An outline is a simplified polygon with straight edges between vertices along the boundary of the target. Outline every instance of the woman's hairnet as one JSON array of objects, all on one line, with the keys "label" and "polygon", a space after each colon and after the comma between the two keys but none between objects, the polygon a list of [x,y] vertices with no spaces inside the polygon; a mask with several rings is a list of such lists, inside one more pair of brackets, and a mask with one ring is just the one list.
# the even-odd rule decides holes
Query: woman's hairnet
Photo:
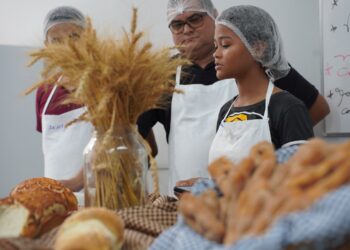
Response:
[{"label": "woman's hairnet", "polygon": [[167,16],[168,24],[172,23],[171,22],[176,16],[185,12],[195,11],[196,12],[204,12],[208,14],[214,21],[217,15],[217,11],[214,6],[211,0],[170,0],[168,1],[167,10]]},{"label": "woman's hairnet", "polygon": [[67,6],[62,6],[56,8],[52,10],[47,14],[45,19],[44,22],[44,38],[46,38],[48,30],[57,24],[64,23],[73,23],[77,25],[82,28],[85,28],[86,23],[84,15],[78,10],[75,8]]},{"label": "woman's hairnet", "polygon": [[267,12],[260,8],[248,5],[241,5],[239,6],[235,6],[225,10],[216,18],[216,24],[221,24],[231,29],[235,34],[239,36],[241,40],[245,45],[255,59],[257,61],[261,63],[270,79],[274,81],[287,75],[290,69],[284,53],[282,40],[278,28],[273,19]]}]

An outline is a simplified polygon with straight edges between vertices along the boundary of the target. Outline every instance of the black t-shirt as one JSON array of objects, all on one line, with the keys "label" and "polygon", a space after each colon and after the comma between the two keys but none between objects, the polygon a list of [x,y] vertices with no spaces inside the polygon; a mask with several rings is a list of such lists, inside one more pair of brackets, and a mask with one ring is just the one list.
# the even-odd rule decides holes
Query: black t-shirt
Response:
[{"label": "black t-shirt", "polygon": [[[280,88],[289,92],[301,100],[306,106],[309,109],[315,101],[318,95],[318,90],[309,82],[304,78],[292,67],[287,76],[274,82],[275,86]],[[171,97],[168,106],[163,109],[153,109],[144,113],[139,117],[138,124],[139,130],[143,137],[147,136],[151,128],[158,122],[162,123],[165,129],[167,140],[170,132],[171,108]],[[213,61],[204,68],[204,69],[197,65],[184,66],[182,70],[180,84],[198,84],[209,85],[214,83],[218,80],[216,76],[215,65]]]},{"label": "black t-shirt", "polygon": [[[298,99],[286,91],[282,91],[272,95],[268,109],[269,114],[269,124],[272,142],[275,146],[276,149],[289,142],[301,140],[306,140],[313,137],[313,130],[311,120],[308,112],[304,104]],[[243,122],[247,120],[262,119],[265,109],[265,100],[255,104],[243,107],[231,107],[232,103],[234,99],[233,99],[224,104],[219,113],[217,126],[217,130],[221,122]]]}]

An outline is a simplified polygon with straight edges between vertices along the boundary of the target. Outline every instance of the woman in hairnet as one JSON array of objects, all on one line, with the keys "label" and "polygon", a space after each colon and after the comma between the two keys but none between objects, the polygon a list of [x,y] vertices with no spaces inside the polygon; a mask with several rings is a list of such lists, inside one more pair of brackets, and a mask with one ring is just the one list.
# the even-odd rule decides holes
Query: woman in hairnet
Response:
[{"label": "woman in hairnet", "polygon": [[[57,85],[48,85],[38,89],[36,95],[36,105],[37,131],[42,132],[42,143],[44,158],[44,173],[46,177],[61,180],[68,187],[74,190],[82,189],[82,171],[79,171],[83,164],[83,150],[90,138],[92,133],[92,124],[85,122],[75,123],[65,129],[66,124],[78,117],[85,111],[84,107],[73,104],[62,104],[62,102],[69,93],[67,89]],[[51,10],[47,15],[44,22],[44,28],[43,33],[45,41],[45,45],[62,42],[66,39],[78,39],[86,24],[84,15],[78,10],[72,7],[62,6]],[[68,81],[62,74],[58,73],[55,82]]]},{"label": "woman in hairnet", "polygon": [[[91,137],[93,128],[91,124],[87,122],[81,122],[75,123],[67,127],[65,125],[78,117],[85,111],[84,107],[74,104],[64,104],[63,101],[70,91],[56,84],[53,88],[51,84],[50,85],[39,88],[36,94],[36,105],[37,131],[42,132],[42,144],[44,156],[44,162],[45,176],[61,181],[65,186],[75,191],[80,190],[83,186],[83,150]],[[85,17],[80,11],[75,8],[66,6],[61,6],[50,11],[47,15],[44,22],[44,31],[45,45],[56,43],[60,43],[67,39],[79,39],[81,33],[85,29],[86,23]],[[144,138],[149,142],[152,149],[152,154],[156,156],[157,150],[152,129]],[[70,81],[59,72],[56,78],[56,83],[63,81]]]},{"label": "woman in hairnet", "polygon": [[232,7],[226,10],[216,19],[215,40],[216,50],[214,54],[215,60],[216,74],[219,79],[235,78],[239,94],[222,106],[219,114],[217,126],[217,133],[211,145],[209,156],[209,163],[223,155],[236,162],[247,156],[252,146],[261,141],[265,140],[273,143],[276,148],[299,143],[313,137],[312,123],[306,108],[301,101],[289,93],[274,86],[273,82],[287,75],[290,69],[284,54],[282,41],[277,27],[271,16],[264,10],[254,6],[243,5]]}]

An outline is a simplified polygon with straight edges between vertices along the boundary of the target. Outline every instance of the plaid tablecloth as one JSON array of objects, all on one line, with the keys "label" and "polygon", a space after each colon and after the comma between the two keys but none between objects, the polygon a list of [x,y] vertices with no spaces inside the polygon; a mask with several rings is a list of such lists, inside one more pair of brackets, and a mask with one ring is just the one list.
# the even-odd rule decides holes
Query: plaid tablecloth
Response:
[{"label": "plaid tablecloth", "polygon": [[162,196],[160,197],[155,197],[151,204],[144,206],[131,208],[122,210],[118,212],[124,221],[126,226],[125,237],[125,242],[122,249],[138,250],[147,249],[157,236],[176,223],[177,217],[177,201],[169,197]]}]

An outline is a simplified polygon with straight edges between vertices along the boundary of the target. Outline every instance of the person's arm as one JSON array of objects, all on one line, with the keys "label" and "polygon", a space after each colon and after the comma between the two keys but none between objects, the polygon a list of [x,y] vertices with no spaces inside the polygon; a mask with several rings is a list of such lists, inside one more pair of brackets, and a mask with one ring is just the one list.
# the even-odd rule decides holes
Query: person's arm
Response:
[{"label": "person's arm", "polygon": [[155,138],[152,127],[157,123],[158,119],[158,110],[154,109],[152,109],[140,115],[137,122],[138,130],[142,137],[147,141],[151,148],[152,152],[152,156],[154,157],[158,154],[158,150]]},{"label": "person's arm", "polygon": [[158,153],[158,149],[157,145],[153,131],[153,129],[151,129],[149,133],[145,139],[149,144],[151,148],[151,153],[153,157],[157,157],[156,156]]},{"label": "person's arm", "polygon": [[306,79],[295,69],[292,66],[290,72],[284,77],[275,81],[275,85],[280,88],[287,91],[296,97],[304,103],[308,110],[312,121],[313,127],[328,115],[330,111],[328,104],[323,96],[319,92],[315,86],[313,85]]},{"label": "person's arm", "polygon": [[83,167],[82,167],[77,174],[73,177],[69,179],[61,180],[57,180],[66,187],[70,189],[71,191],[76,192],[81,191],[79,190],[83,189],[84,184],[83,175],[84,170]]},{"label": "person's arm", "polygon": [[320,122],[322,120],[330,113],[330,109],[328,104],[326,100],[323,96],[319,94],[317,97],[317,98],[313,105],[310,107],[309,111],[310,115],[313,125],[314,126]]}]

